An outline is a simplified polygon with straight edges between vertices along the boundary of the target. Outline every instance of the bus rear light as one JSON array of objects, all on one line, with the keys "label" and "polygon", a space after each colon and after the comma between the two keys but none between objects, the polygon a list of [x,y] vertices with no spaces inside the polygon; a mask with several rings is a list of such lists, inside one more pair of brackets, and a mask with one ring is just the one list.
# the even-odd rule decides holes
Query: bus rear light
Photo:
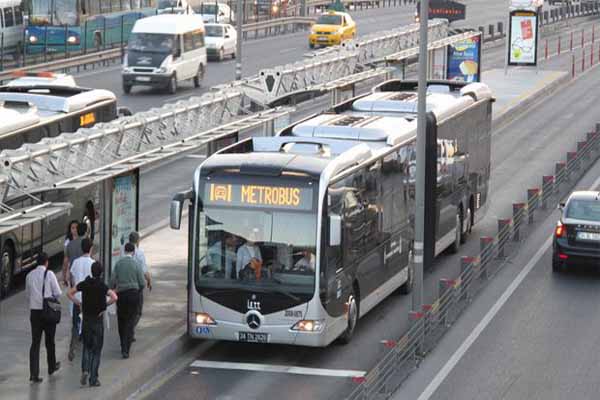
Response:
[{"label": "bus rear light", "polygon": [[322,321],[316,320],[302,320],[298,322],[291,328],[291,329],[295,331],[314,332],[316,332],[321,331],[324,325]]},{"label": "bus rear light", "polygon": [[564,236],[565,232],[565,228],[563,224],[559,222],[558,223],[555,229],[555,237],[559,238]]},{"label": "bus rear light", "polygon": [[196,312],[195,317],[196,324],[203,325],[216,325],[216,321],[207,313],[197,313]]}]

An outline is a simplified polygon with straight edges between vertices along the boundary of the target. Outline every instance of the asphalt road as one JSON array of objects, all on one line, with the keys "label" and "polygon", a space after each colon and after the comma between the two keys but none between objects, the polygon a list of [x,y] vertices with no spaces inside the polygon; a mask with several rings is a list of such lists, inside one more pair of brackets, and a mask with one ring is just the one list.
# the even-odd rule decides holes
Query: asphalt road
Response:
[{"label": "asphalt road", "polygon": [[[440,278],[457,276],[459,269],[459,256],[477,254],[479,246],[477,236],[495,234],[497,218],[508,215],[512,202],[523,200],[526,188],[539,184],[543,175],[551,172],[555,162],[564,158],[565,152],[573,147],[582,134],[594,126],[600,107],[595,100],[594,90],[600,77],[591,74],[549,97],[540,99],[540,103],[522,118],[494,132],[493,143],[491,207],[485,220],[475,227],[472,239],[463,248],[458,256],[442,255],[425,274],[425,302],[431,302],[437,292],[437,284]],[[387,339],[397,339],[407,328],[406,317],[410,308],[410,298],[391,296],[362,319],[352,344],[348,346],[333,345],[324,349],[297,348],[289,346],[271,345],[267,346],[204,342],[198,351],[198,359],[205,361],[243,363],[256,363],[262,365],[278,365],[325,369],[369,371],[387,350],[379,343]],[[182,399],[221,399],[226,400],[279,399],[284,392],[287,399],[328,399],[341,398],[353,388],[354,384],[350,379],[327,376],[298,375],[282,373],[199,368],[188,366],[159,387],[149,398],[156,399],[172,396]],[[487,51],[490,63],[484,63],[484,68],[499,67],[503,59],[503,47]],[[547,61],[546,67],[550,69],[567,69],[570,57],[564,56]]]},{"label": "asphalt road", "polygon": [[[210,87],[233,80],[235,76],[235,60],[226,60],[222,62],[210,62],[201,88],[195,89],[191,82],[182,82],[176,95],[167,95],[162,91],[143,88],[134,88],[131,95],[124,95],[121,86],[120,65],[77,74],[77,82],[84,86],[109,89],[118,95],[120,105],[129,107],[132,111],[136,112],[160,106],[166,102],[172,102],[205,92]],[[244,42],[242,64],[244,77],[256,74],[259,70],[298,61],[303,58],[304,53],[308,52],[307,31]],[[414,3],[397,7],[375,9],[351,12],[357,23],[358,36],[399,27],[413,22],[415,8]],[[476,28],[481,25],[494,24],[506,18],[506,4],[502,2],[492,2],[484,0],[468,0],[468,20],[459,22],[456,26],[471,26]]]}]

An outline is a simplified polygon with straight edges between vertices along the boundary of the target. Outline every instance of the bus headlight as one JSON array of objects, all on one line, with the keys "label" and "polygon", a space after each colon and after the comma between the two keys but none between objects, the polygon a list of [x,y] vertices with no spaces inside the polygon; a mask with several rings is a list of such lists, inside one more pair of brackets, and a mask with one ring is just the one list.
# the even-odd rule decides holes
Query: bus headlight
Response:
[{"label": "bus headlight", "polygon": [[68,44],[74,45],[79,44],[79,38],[76,36],[72,36],[74,35],[70,36],[67,39]]},{"label": "bus headlight", "polygon": [[203,325],[216,325],[216,323],[214,319],[207,313],[197,313],[196,312],[195,317],[196,324]]},{"label": "bus headlight", "polygon": [[30,38],[29,39],[30,43],[34,44],[37,43],[38,39],[36,36],[32,35],[28,37]]},{"label": "bus headlight", "polygon": [[296,331],[313,332],[317,332],[322,330],[324,326],[323,322],[318,320],[302,320],[293,325],[294,326],[290,329]]}]

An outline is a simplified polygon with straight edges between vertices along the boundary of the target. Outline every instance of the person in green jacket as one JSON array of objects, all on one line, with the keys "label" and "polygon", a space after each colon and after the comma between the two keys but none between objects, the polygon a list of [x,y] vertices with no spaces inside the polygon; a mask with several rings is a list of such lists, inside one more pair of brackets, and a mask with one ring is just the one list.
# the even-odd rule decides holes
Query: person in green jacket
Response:
[{"label": "person in green jacket", "polygon": [[111,287],[116,290],[118,295],[117,306],[118,327],[120,339],[122,356],[124,359],[129,358],[129,354],[135,328],[136,316],[139,306],[139,292],[144,288],[145,284],[144,276],[133,257],[135,249],[133,244],[127,243],[124,248],[125,256],[118,261],[114,268],[111,284]]}]

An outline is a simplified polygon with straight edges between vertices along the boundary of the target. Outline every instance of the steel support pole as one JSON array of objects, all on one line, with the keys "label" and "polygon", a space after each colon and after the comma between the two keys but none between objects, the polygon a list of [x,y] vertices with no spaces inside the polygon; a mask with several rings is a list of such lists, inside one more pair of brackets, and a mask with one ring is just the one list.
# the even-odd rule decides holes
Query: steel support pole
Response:
[{"label": "steel support pole", "polygon": [[423,303],[423,269],[425,210],[425,172],[426,164],[425,160],[426,154],[426,102],[427,82],[428,60],[428,18],[429,0],[421,0],[420,5],[420,31],[419,48],[418,71],[418,112],[417,145],[416,190],[415,230],[414,253],[414,286],[412,294],[412,311],[421,311]]},{"label": "steel support pole", "polygon": [[237,0],[237,11],[236,15],[237,37],[236,62],[235,73],[235,80],[242,80],[242,43],[243,39],[242,24],[244,13],[243,4],[243,0]]}]

